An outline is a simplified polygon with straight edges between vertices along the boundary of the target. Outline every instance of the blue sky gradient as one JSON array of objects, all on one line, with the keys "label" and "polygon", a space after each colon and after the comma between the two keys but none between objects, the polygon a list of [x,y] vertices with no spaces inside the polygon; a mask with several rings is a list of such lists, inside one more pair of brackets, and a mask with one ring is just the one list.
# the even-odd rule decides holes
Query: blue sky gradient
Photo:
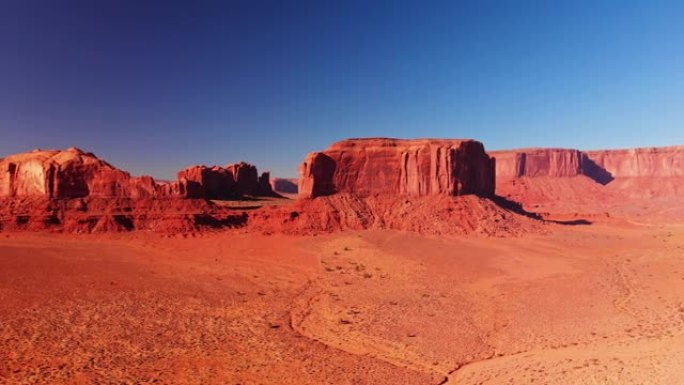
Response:
[{"label": "blue sky gradient", "polygon": [[473,138],[483,141],[488,149],[547,146],[589,149],[684,144],[684,1],[534,1],[510,0],[442,1],[142,1],[0,0],[0,155],[38,148],[64,148],[74,145],[94,152],[122,169],[171,179],[179,168],[198,163],[213,165],[245,160],[279,176],[294,176],[304,155],[343,138],[371,136]]}]

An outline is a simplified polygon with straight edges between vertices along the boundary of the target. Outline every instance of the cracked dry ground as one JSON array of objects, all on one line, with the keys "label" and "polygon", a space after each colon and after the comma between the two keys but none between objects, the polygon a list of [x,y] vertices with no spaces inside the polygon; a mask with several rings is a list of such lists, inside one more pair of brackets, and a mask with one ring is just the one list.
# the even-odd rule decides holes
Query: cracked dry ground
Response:
[{"label": "cracked dry ground", "polygon": [[553,226],[548,234],[509,239],[469,238],[442,239],[398,232],[358,232],[316,237],[296,237],[222,233],[186,238],[168,238],[142,233],[102,236],[0,234],[0,383],[74,383],[274,384],[678,384],[684,365],[684,227],[676,225],[597,224],[590,226]]}]

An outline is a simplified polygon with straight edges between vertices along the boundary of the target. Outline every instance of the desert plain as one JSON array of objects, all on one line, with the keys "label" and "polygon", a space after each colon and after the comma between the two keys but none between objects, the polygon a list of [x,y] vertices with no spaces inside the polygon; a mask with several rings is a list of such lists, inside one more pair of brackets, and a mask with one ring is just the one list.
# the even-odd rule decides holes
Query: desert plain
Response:
[{"label": "desert plain", "polygon": [[305,238],[279,235],[219,234],[166,238],[154,234],[82,236],[15,233],[5,234],[0,242],[1,377],[5,383],[169,383],[262,384],[510,384],[531,383],[585,384],[678,384],[684,363],[684,224],[601,223],[588,226],[555,226],[546,234],[507,239],[440,238],[389,231],[366,231]]}]

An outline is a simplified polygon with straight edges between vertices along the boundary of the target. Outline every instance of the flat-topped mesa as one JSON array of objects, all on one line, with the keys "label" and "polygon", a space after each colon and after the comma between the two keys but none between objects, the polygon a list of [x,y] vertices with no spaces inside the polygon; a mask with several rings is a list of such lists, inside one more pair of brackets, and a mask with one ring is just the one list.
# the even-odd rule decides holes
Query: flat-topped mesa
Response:
[{"label": "flat-topped mesa", "polygon": [[[497,194],[513,197],[520,201],[540,201],[545,197],[551,197],[555,200],[599,199],[599,195],[608,193],[625,198],[677,197],[684,196],[684,145],[671,147],[622,149],[616,150],[582,151],[571,149],[524,149],[504,151],[494,151],[489,154],[496,158]],[[603,200],[615,199],[606,195]],[[558,177],[566,178],[561,181]]]},{"label": "flat-topped mesa", "polygon": [[74,147],[65,150],[34,150],[30,152],[12,155],[0,160],[0,197],[33,197],[56,198],[77,198],[90,196],[105,197],[120,197],[143,198],[156,195],[158,187],[151,177],[131,177],[130,174],[114,167],[90,153]]},{"label": "flat-topped mesa", "polygon": [[615,178],[652,177],[684,177],[684,146],[672,146],[670,147],[638,148],[629,149],[611,150],[585,151],[585,154],[596,166],[600,167],[610,174]]},{"label": "flat-topped mesa", "polygon": [[493,151],[489,154],[496,158],[496,169],[497,177],[501,179],[523,177],[536,177],[540,176],[565,177],[583,175],[590,177],[600,183],[605,184],[616,178],[653,177],[684,177],[684,146],[674,146],[672,147],[624,149],[616,150],[581,151],[574,149],[565,149],[545,148]]},{"label": "flat-topped mesa", "polygon": [[488,153],[496,159],[496,177],[502,179],[524,177],[538,177],[542,176],[561,177],[567,177],[581,175],[583,172],[583,155],[580,151],[573,149],[541,148],[535,148],[533,149],[522,149],[516,150],[494,151]]},{"label": "flat-topped mesa", "polygon": [[310,153],[300,168],[299,193],[300,198],[310,198],[342,192],[351,193],[363,197],[377,194],[422,196],[431,195],[459,195],[474,194],[482,196],[494,195],[495,176],[494,171],[494,160],[486,154],[483,144],[475,140],[437,139],[410,139],[368,138],[366,139],[351,139],[337,142],[324,151]]},{"label": "flat-topped mesa", "polygon": [[244,162],[239,162],[225,167],[215,166],[211,167],[203,166],[193,166],[177,172],[179,195],[186,198],[223,200],[240,198],[244,196],[270,196],[274,195],[270,185],[268,172],[264,172],[259,176],[255,166]]}]

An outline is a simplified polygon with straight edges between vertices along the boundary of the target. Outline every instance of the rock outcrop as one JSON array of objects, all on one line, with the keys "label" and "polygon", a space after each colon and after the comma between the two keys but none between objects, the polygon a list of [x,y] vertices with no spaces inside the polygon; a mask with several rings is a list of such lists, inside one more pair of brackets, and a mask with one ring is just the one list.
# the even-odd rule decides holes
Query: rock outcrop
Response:
[{"label": "rock outcrop", "polygon": [[498,178],[533,177],[543,176],[564,177],[583,175],[587,176],[602,184],[608,184],[613,178],[656,177],[684,177],[684,146],[624,149],[618,150],[582,151],[571,149],[560,149],[546,148],[493,151],[489,153],[496,159],[496,173]]},{"label": "rock outcrop", "polygon": [[496,178],[538,177],[542,176],[561,177],[565,177],[582,175],[583,171],[582,167],[583,155],[580,151],[572,149],[553,149],[538,148],[534,149],[527,149],[508,151],[493,151],[488,153],[496,159]]},{"label": "rock outcrop", "polygon": [[684,197],[684,146],[675,146],[671,147],[622,149],[624,150],[587,151],[586,155],[587,163],[603,177],[604,184],[612,191],[616,192],[627,198],[680,197]]},{"label": "rock outcrop", "polygon": [[227,199],[236,199],[246,196],[273,196],[274,194],[271,188],[269,172],[265,172],[259,175],[256,166],[243,162],[222,167],[193,166],[178,172],[178,193],[185,198],[222,200]]},{"label": "rock outcrop", "polygon": [[361,197],[371,196],[376,194],[421,196],[434,195],[450,195],[454,196],[472,194],[487,196],[494,194],[494,161],[486,153],[482,144],[473,140],[420,139],[410,140],[381,138],[345,140],[334,144],[325,151],[310,153],[300,168],[299,196],[303,198],[312,198],[341,192],[354,194]]},{"label": "rock outcrop", "polygon": [[88,196],[99,197],[115,197],[146,198],[155,196],[159,194],[159,187],[151,177],[131,177],[129,173],[120,170],[101,160],[91,153],[85,152],[77,148],[70,148],[64,151],[54,150],[35,150],[31,152],[8,156],[0,161],[0,197],[34,197],[57,198],[79,198]]},{"label": "rock outcrop", "polygon": [[311,235],[350,230],[393,230],[408,231],[432,235],[475,235],[499,237],[516,236],[526,233],[544,231],[544,224],[536,219],[521,215],[497,204],[494,200],[473,195],[456,196],[438,195],[407,198],[399,195],[376,195],[364,197],[348,193],[339,193],[312,199],[299,199],[289,205],[281,205],[266,207],[261,210],[249,213],[248,227],[252,230],[258,230],[270,233],[282,233],[300,235]]},{"label": "rock outcrop", "polygon": [[118,232],[135,230],[152,231],[163,234],[172,234],[245,227],[247,223],[247,213],[218,205],[210,201],[201,199],[163,199],[96,197],[69,199],[51,199],[43,197],[22,197],[4,198],[0,197],[0,231],[42,231],[76,233]]},{"label": "rock outcrop", "polygon": [[433,140],[360,139],[337,143],[324,152],[310,154],[302,169],[306,177],[301,180],[310,197],[333,194],[315,199],[301,199],[288,205],[265,200],[246,205],[241,202],[213,202],[252,196],[274,195],[268,172],[259,175],[255,166],[243,162],[223,167],[192,166],[179,172],[177,181],[156,181],[150,177],[133,177],[91,154],[74,148],[63,151],[39,151],[0,158],[0,231],[41,231],[83,233],[143,230],[169,234],[228,229],[299,234],[313,234],[356,229],[395,229],[431,234],[479,234],[489,236],[519,235],[524,227],[536,230],[536,221],[486,198],[494,193],[494,162],[485,152],[481,143],[471,140]]},{"label": "rock outcrop", "polygon": [[671,147],[647,148],[640,148],[616,150],[589,151],[585,152],[586,157],[596,165],[604,170],[614,178],[650,177],[684,177],[684,146],[673,146]]},{"label": "rock outcrop", "polygon": [[628,198],[671,197],[684,196],[684,146],[673,147],[623,149],[619,150],[583,151],[571,149],[526,149],[489,152],[496,160],[497,194],[526,203],[536,203],[562,200],[581,204],[613,201]]},{"label": "rock outcrop", "polygon": [[41,197],[51,199],[66,199],[90,197],[129,198],[135,199],[152,198],[236,199],[246,196],[273,196],[268,172],[258,175],[256,166],[243,162],[222,167],[193,166],[178,172],[178,180],[174,182],[157,182],[150,176],[133,177],[127,172],[123,171],[96,157],[93,153],[85,152],[77,148],[70,148],[66,150],[38,150],[8,156],[0,161],[0,197]]},{"label": "rock outcrop", "polygon": [[279,194],[298,194],[298,179],[277,178],[273,178],[270,182],[273,191]]}]

